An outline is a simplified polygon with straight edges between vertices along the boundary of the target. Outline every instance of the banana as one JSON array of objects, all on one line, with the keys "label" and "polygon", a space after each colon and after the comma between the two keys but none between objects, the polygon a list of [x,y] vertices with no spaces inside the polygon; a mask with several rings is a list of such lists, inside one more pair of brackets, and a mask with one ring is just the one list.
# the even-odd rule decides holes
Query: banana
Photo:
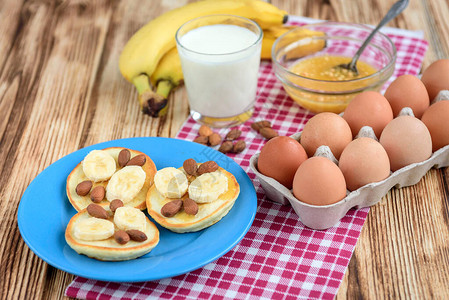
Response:
[{"label": "banana", "polygon": [[271,58],[271,53],[272,47],[277,38],[288,31],[296,27],[297,26],[287,26],[283,25],[285,26],[273,26],[265,30],[264,29],[264,34],[262,42],[261,57],[262,60],[270,60]]},{"label": "banana", "polygon": [[153,75],[160,61],[166,53],[175,47],[175,33],[180,26],[191,19],[202,16],[213,14],[231,14],[246,17],[253,20],[259,24],[262,29],[285,23],[287,19],[287,13],[268,3],[260,0],[205,0],[191,3],[182,7],[169,11],[154,19],[137,31],[126,44],[119,58],[119,66],[121,73],[125,79],[133,83],[137,88],[139,95],[139,101],[143,112],[153,116],[158,116],[160,110],[166,106],[166,99],[155,98],[153,94],[148,92],[152,89],[149,83],[149,77]]},{"label": "banana", "polygon": [[116,170],[116,163],[114,158],[110,154],[105,151],[99,150],[93,150],[87,154],[82,163],[83,171],[87,178],[94,182],[104,181],[109,179],[113,175]]},{"label": "banana", "polygon": [[218,170],[214,172],[206,173],[199,176],[194,180],[191,183],[188,188],[189,196],[191,199],[198,203],[208,203],[217,200],[220,195],[227,191],[228,187],[228,180],[226,176]]},{"label": "banana", "polygon": [[188,180],[184,172],[180,170],[173,167],[167,167],[157,171],[157,172],[154,178],[154,182],[155,186],[159,193],[165,197],[170,198],[181,198],[186,192],[188,188]]},{"label": "banana", "polygon": [[108,220],[92,217],[90,217],[79,221],[76,225],[74,229],[74,236],[79,239],[87,241],[93,241],[102,240],[106,239],[110,237],[114,234],[114,224]]},{"label": "banana", "polygon": [[110,201],[115,199],[119,199],[126,203],[132,200],[140,191],[145,183],[146,175],[145,171],[139,166],[126,166],[113,174],[108,183],[106,187],[106,198]]},{"label": "banana", "polygon": [[124,206],[116,209],[114,216],[114,223],[119,229],[126,230],[135,229],[140,231],[145,232],[146,222],[146,216],[142,211],[138,209],[133,207]]}]

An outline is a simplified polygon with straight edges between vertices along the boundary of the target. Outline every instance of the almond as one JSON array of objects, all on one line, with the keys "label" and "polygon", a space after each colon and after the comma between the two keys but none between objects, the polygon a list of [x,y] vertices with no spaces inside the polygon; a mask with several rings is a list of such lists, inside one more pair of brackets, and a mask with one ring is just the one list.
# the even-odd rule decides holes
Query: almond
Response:
[{"label": "almond", "polygon": [[269,140],[270,139],[278,136],[278,134],[274,129],[267,127],[263,127],[265,128],[261,128],[259,132],[265,138]]},{"label": "almond", "polygon": [[240,140],[236,142],[233,146],[232,152],[236,153],[240,153],[241,152],[246,148],[246,144],[245,141],[241,140]]},{"label": "almond", "polygon": [[203,173],[208,173],[216,171],[218,169],[218,165],[216,162],[212,161],[206,161],[208,162],[203,163],[198,167],[197,174],[200,175],[205,174]]},{"label": "almond", "polygon": [[90,198],[93,202],[98,203],[102,201],[104,199],[105,195],[105,188],[102,186],[97,186],[92,190]]},{"label": "almond", "polygon": [[198,207],[197,203],[193,200],[189,198],[185,198],[187,199],[184,199],[183,204],[184,210],[187,214],[192,215],[196,215],[198,212]]},{"label": "almond", "polygon": [[124,167],[129,162],[131,155],[130,151],[128,149],[125,149],[121,150],[118,156],[118,163],[120,167]]},{"label": "almond", "polygon": [[145,164],[146,160],[146,158],[144,154],[140,154],[136,156],[129,160],[126,166],[134,166],[132,165],[139,166],[143,166]]},{"label": "almond", "polygon": [[189,175],[193,175],[196,173],[197,169],[197,164],[195,160],[191,158],[186,160],[185,160],[183,164],[183,168],[185,172]]},{"label": "almond", "polygon": [[130,241],[130,237],[126,231],[124,230],[117,230],[114,234],[114,238],[117,242],[118,243],[123,245]]},{"label": "almond", "polygon": [[221,136],[217,133],[212,133],[209,137],[209,145],[214,146],[219,145],[222,140]]},{"label": "almond", "polygon": [[198,133],[200,136],[204,136],[206,137],[210,136],[213,132],[213,131],[209,126],[205,125],[201,125],[201,127],[199,129]]},{"label": "almond", "polygon": [[172,217],[181,210],[182,204],[183,203],[181,199],[176,199],[178,200],[174,200],[167,203],[161,208],[161,214],[166,217]]},{"label": "almond", "polygon": [[104,219],[108,219],[109,215],[107,211],[101,206],[97,204],[92,203],[87,206],[87,212],[93,217]]},{"label": "almond", "polygon": [[233,143],[230,141],[225,141],[225,143],[224,141],[218,150],[219,151],[223,153],[228,153],[232,151],[233,147]]},{"label": "almond", "polygon": [[225,138],[227,140],[234,140],[240,137],[242,133],[243,132],[237,129],[231,129],[233,130],[229,131]]},{"label": "almond", "polygon": [[115,212],[117,208],[125,206],[124,205],[124,203],[119,199],[115,199],[111,201],[109,207],[112,212]]},{"label": "almond", "polygon": [[80,196],[85,196],[89,193],[91,189],[93,184],[92,181],[87,180],[79,183],[76,187],[76,193]]},{"label": "almond", "polygon": [[194,142],[205,145],[207,145],[209,140],[209,137],[205,136],[200,136],[196,138],[192,141]]},{"label": "almond", "polygon": [[147,237],[145,233],[139,230],[133,229],[129,229],[131,230],[126,230],[126,232],[129,236],[131,240],[139,242],[143,242],[143,241],[147,240]]},{"label": "almond", "polygon": [[271,123],[269,121],[263,120],[261,121],[255,122],[251,124],[251,128],[257,131],[258,132],[263,128],[267,128],[265,127],[271,128]]}]

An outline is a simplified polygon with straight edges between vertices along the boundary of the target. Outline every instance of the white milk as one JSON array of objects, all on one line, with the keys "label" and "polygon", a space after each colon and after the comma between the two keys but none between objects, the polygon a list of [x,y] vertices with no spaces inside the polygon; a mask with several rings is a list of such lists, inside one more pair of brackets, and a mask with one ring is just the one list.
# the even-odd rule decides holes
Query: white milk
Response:
[{"label": "white milk", "polygon": [[191,110],[197,112],[206,117],[223,118],[237,116],[251,109],[254,103],[256,94],[258,73],[260,58],[261,43],[255,44],[259,37],[254,32],[246,28],[234,25],[223,25],[219,24],[200,27],[192,30],[180,37],[178,48]]}]

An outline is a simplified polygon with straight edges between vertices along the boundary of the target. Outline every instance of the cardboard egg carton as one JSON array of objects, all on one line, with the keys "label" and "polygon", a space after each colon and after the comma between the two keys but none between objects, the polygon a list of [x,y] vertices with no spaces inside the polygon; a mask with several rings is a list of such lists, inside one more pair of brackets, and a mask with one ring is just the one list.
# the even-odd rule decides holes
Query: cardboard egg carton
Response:
[{"label": "cardboard egg carton", "polygon": [[[275,202],[285,205],[291,205],[301,221],[304,225],[313,229],[322,230],[332,227],[338,223],[346,214],[352,208],[357,208],[368,207],[377,204],[388,192],[392,187],[399,188],[413,185],[419,182],[424,175],[432,168],[439,168],[449,166],[449,144],[433,153],[430,158],[422,162],[411,164],[394,172],[390,172],[390,176],[381,181],[368,184],[353,191],[347,191],[346,197],[337,203],[323,206],[312,205],[302,202],[295,198],[291,190],[287,188],[274,179],[260,173],[257,169],[257,163],[260,152],[253,155],[250,160],[250,167],[258,179],[268,198]],[[338,164],[328,146],[320,146],[314,156],[325,156]],[[356,138],[361,136],[376,137],[370,127],[365,126],[361,130]],[[293,138],[300,141],[301,131],[291,136]],[[400,114],[413,114],[409,108],[405,108]],[[449,101],[449,90],[447,99]]]}]

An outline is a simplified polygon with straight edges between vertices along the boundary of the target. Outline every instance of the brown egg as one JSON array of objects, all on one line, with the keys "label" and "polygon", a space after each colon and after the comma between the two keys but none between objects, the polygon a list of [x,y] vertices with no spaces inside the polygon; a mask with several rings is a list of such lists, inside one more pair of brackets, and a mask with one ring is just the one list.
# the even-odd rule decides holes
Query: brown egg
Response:
[{"label": "brown egg", "polygon": [[390,162],[391,170],[395,171],[410,164],[423,161],[429,158],[432,153],[432,145],[431,136],[428,129],[422,121],[414,117],[405,115],[403,116],[399,116],[394,119],[386,126],[381,135],[380,142],[388,154]]},{"label": "brown egg", "polygon": [[371,138],[365,137],[361,137],[354,140],[345,148],[340,157],[339,166],[345,178],[347,188],[351,191],[355,190],[367,184],[380,181],[388,177],[390,173],[390,164],[388,156],[385,150],[379,142]]},{"label": "brown egg", "polygon": [[297,169],[303,161],[307,160],[307,155],[304,149],[298,141],[290,137],[284,136],[279,136],[269,140],[263,147],[258,158],[257,167],[261,173],[276,180],[291,190],[294,176]]},{"label": "brown egg", "polygon": [[434,98],[438,95],[439,91],[444,90],[449,90],[449,59],[441,59],[434,62],[428,67],[424,71],[421,79],[425,86],[429,95],[430,101],[434,100]]},{"label": "brown egg", "polygon": [[430,106],[424,113],[421,119],[428,129],[430,133],[432,140],[432,150],[433,152],[449,144],[449,100],[443,100],[435,103]]},{"label": "brown egg", "polygon": [[412,108],[415,117],[420,118],[424,112],[429,106],[429,97],[426,88],[420,79],[412,75],[402,75],[395,79],[389,86],[386,91],[384,96],[389,102],[392,108],[394,117],[398,116],[402,108],[407,107]]},{"label": "brown egg", "polygon": [[306,124],[301,134],[300,142],[306,151],[309,157],[313,156],[317,148],[322,145],[326,145],[330,148],[334,156],[338,159],[344,148],[351,142],[352,138],[351,130],[349,126],[343,118],[337,114],[328,112],[323,112],[312,117]]},{"label": "brown egg", "polygon": [[343,199],[346,195],[346,185],[344,177],[337,165],[327,158],[317,156],[308,159],[301,164],[297,170],[293,182],[293,193],[296,198],[301,201],[313,205],[327,205],[335,203]]},{"label": "brown egg", "polygon": [[379,138],[381,133],[384,128],[393,118],[393,111],[387,99],[378,92],[371,91],[367,91],[359,94],[350,102],[344,112],[343,117],[347,122],[351,129],[353,137],[355,137],[363,126],[371,126],[377,138]]}]

